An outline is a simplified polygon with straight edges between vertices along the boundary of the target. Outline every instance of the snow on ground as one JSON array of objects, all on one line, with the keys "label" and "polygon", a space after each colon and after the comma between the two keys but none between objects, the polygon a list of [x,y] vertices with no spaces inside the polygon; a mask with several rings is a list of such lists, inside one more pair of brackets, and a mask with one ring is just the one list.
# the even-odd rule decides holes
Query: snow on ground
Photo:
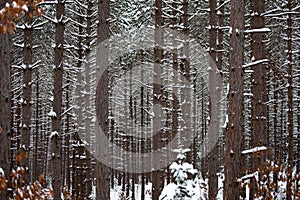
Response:
[{"label": "snow on ground", "polygon": [[[110,192],[110,199],[113,200],[125,200],[130,199],[130,197],[132,196],[132,192],[131,190],[129,196],[126,196],[125,191],[122,191],[122,186],[116,185],[115,185],[113,189],[111,187]],[[152,195],[151,193],[152,189],[152,185],[153,184],[149,183],[145,185],[145,200],[152,200]],[[141,199],[141,185],[139,184],[135,184],[135,198],[137,199]]]},{"label": "snow on ground", "polygon": [[4,171],[0,166],[0,175],[4,176]]}]

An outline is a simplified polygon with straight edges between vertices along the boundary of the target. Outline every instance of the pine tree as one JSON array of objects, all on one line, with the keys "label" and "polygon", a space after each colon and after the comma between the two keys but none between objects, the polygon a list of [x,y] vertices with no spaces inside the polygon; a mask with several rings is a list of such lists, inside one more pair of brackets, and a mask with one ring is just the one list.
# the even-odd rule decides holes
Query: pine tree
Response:
[{"label": "pine tree", "polygon": [[241,154],[241,148],[243,144],[243,105],[244,101],[243,90],[243,71],[242,67],[244,60],[244,36],[243,32],[244,28],[244,18],[245,4],[244,0],[231,0],[231,12],[230,16],[231,26],[229,31],[231,35],[230,42],[230,58],[229,81],[229,85],[228,102],[229,106],[228,110],[229,120],[228,127],[228,131],[226,135],[225,164],[225,175],[224,200],[236,200],[240,199],[240,192],[238,187],[237,178],[241,176],[242,159]]},{"label": "pine tree", "polygon": [[199,200],[204,198],[201,198],[200,187],[198,182],[197,171],[193,166],[192,164],[186,162],[186,153],[190,151],[190,149],[177,149],[173,151],[178,153],[177,157],[177,161],[173,162],[170,166],[171,173],[173,174],[173,178],[172,182],[165,186],[160,196],[159,195],[159,200]]}]

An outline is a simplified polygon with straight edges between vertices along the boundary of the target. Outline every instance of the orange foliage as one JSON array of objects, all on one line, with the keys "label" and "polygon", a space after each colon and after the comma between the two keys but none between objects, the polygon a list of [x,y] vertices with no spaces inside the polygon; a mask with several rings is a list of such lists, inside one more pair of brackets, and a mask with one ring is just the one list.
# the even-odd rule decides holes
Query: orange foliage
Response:
[{"label": "orange foliage", "polygon": [[35,15],[42,15],[43,13],[43,9],[39,8],[37,8],[37,4],[41,2],[41,0],[9,0],[11,1],[6,3],[5,7],[0,10],[0,33],[4,34],[10,32],[8,33],[13,34],[15,29],[15,24],[14,22],[19,20],[21,15],[25,15],[26,12],[28,12],[28,16],[31,18]]},{"label": "orange foliage", "polygon": [[[19,200],[27,199],[30,200],[42,200],[51,199],[53,196],[53,192],[52,190],[48,188],[44,188],[46,185],[46,180],[44,174],[41,174],[38,179],[38,180],[29,185],[26,185],[26,183],[23,177],[26,172],[26,170],[22,167],[18,167],[17,170],[12,170],[10,174],[10,181],[6,180],[5,176],[1,174],[0,175],[0,192],[8,189],[9,188],[13,189],[13,191],[14,199]],[[28,152],[24,152],[26,153],[20,153],[14,157],[18,163],[23,159],[27,159],[28,157]]]},{"label": "orange foliage", "polygon": [[7,181],[4,176],[0,175],[0,192],[8,189],[8,187],[12,188],[13,190],[14,198],[17,200],[29,199],[30,200],[42,200],[51,199],[52,196],[53,198],[53,192],[52,190],[47,188],[43,188],[43,186],[46,182],[43,174],[41,175],[40,176],[38,181],[36,181],[29,185],[26,185],[24,180],[23,177],[26,172],[24,168],[22,167],[18,167],[17,170],[12,170],[11,174],[10,175],[10,182]]}]

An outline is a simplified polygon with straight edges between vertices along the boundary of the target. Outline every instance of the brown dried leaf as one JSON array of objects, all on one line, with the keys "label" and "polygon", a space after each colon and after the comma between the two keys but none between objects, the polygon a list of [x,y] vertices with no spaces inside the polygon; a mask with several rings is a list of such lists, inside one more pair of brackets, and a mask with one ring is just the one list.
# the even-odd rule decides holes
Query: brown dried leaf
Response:
[{"label": "brown dried leaf", "polygon": [[23,160],[23,153],[21,152],[17,155],[16,156],[16,162],[19,162],[17,163],[21,162],[22,158]]}]

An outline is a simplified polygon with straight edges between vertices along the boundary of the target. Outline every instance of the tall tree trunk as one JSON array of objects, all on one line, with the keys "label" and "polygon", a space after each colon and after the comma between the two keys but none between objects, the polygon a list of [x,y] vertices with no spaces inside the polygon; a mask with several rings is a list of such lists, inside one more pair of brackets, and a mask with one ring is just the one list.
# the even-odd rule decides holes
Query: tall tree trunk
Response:
[{"label": "tall tree trunk", "polygon": [[29,12],[25,16],[25,23],[29,25],[24,29],[24,42],[23,57],[24,55],[23,62],[24,66],[23,71],[23,92],[22,115],[22,122],[21,147],[21,151],[26,155],[22,160],[21,164],[24,168],[28,170],[24,177],[26,183],[30,183],[30,174],[33,172],[30,168],[29,160],[29,156],[32,154],[29,149],[30,143],[30,138],[31,116],[31,98],[32,88],[31,84],[32,80],[32,71],[31,67],[33,56],[32,51],[33,29],[31,25],[33,18],[28,15],[32,15],[32,9],[30,8]]},{"label": "tall tree trunk", "polygon": [[34,158],[34,169],[33,167],[34,172],[33,176],[33,180],[38,180],[39,175],[42,173],[40,165],[41,163],[42,158],[40,157],[39,156],[39,144],[42,140],[40,127],[41,121],[39,118],[41,115],[40,110],[40,106],[41,104],[39,99],[40,95],[39,83],[39,70],[38,68],[35,72],[36,80],[36,93],[35,112],[35,146],[33,160]]},{"label": "tall tree trunk", "polygon": [[[193,134],[191,131],[191,89],[190,64],[189,47],[189,43],[188,39],[185,38],[183,41],[183,54],[184,58],[182,59],[181,57],[181,61],[180,65],[182,64],[183,66],[182,73],[184,80],[185,78],[184,82],[183,87],[181,91],[181,101],[184,102],[181,106],[182,106],[182,116],[183,120],[182,125],[184,135],[182,135],[182,140],[190,140],[192,139],[191,135]],[[183,34],[187,37],[189,36],[188,15],[188,0],[183,0],[183,18],[182,16],[183,24]],[[191,163],[192,161],[192,155],[193,151],[191,151],[186,153],[186,162]],[[186,142],[190,142],[192,145],[192,141],[184,141]],[[191,148],[191,146],[189,147],[185,147],[187,148]]]},{"label": "tall tree trunk", "polygon": [[[222,72],[223,58],[224,44],[223,46],[224,40],[223,42],[224,36],[223,30],[224,29],[220,28],[224,26],[224,20],[225,16],[224,12],[225,10],[223,5],[217,12],[219,20],[218,19],[218,24],[219,30],[218,28],[217,51],[216,64],[218,69],[221,74]],[[224,166],[223,160],[224,158],[224,135],[225,135],[227,130],[225,128],[222,133],[222,135],[219,139],[219,157],[220,161],[219,165],[222,166]],[[224,0],[220,0],[218,5],[222,5],[224,2]],[[221,82],[221,88],[222,86],[222,80]],[[220,102],[221,104],[221,99]]]},{"label": "tall tree trunk", "polygon": [[[74,175],[72,179],[72,185],[73,183],[72,192],[72,196],[75,198],[82,198],[82,191],[83,187],[81,186],[83,179],[82,180],[83,172],[82,174],[83,168],[82,170],[83,163],[81,158],[80,160],[80,156],[82,156],[84,152],[84,148],[79,134],[80,133],[76,132],[73,137],[73,142],[77,145],[74,145],[73,150],[73,173]],[[84,58],[83,52],[84,52],[83,42],[84,28],[81,24],[83,24],[83,18],[82,16],[78,16],[78,21],[81,25],[78,25],[77,51],[77,60],[78,58],[77,67],[78,72],[77,75],[77,82],[75,88],[76,94],[81,94],[81,93],[84,89],[84,75],[82,74],[84,70],[83,68],[84,66],[83,62]],[[83,130],[84,124],[84,97],[80,95],[78,97],[77,95],[78,101],[78,114],[77,112],[78,121],[77,126],[78,124],[78,131],[80,131],[84,132],[86,130]]]},{"label": "tall tree trunk", "polygon": [[[215,96],[216,92],[217,92],[212,84],[211,83],[215,82],[210,80],[213,79],[215,74],[217,73],[215,67],[216,58],[217,40],[217,13],[216,8],[217,4],[216,0],[210,0],[210,23],[209,36],[210,34],[209,41],[209,50],[211,71],[209,71],[209,89],[210,99]],[[218,189],[217,187],[218,183],[217,175],[218,169],[218,145],[216,144],[211,144],[214,145],[214,146],[210,152],[208,152],[208,156],[209,184],[209,190],[208,188],[209,193],[208,195],[209,199],[215,199],[217,195]],[[212,129],[211,128],[211,127],[217,125],[213,123],[216,119],[215,120],[212,116],[212,112],[216,111],[212,109],[219,103],[214,100],[210,102],[210,123],[209,130],[208,134],[210,134]],[[209,144],[210,144],[210,140],[214,139],[213,136],[208,135]],[[215,131],[219,131],[217,130],[212,130]]]},{"label": "tall tree trunk", "polygon": [[[273,96],[274,102],[274,117],[273,122],[274,140],[274,156],[275,162],[278,166],[280,162],[278,154],[278,133],[277,135],[278,129],[277,130],[278,122],[277,116],[278,112],[278,99],[279,97],[277,89],[278,86],[277,81],[276,73],[274,70],[273,75],[273,84],[274,92]],[[275,185],[275,190],[277,193],[278,177],[278,173],[274,173],[273,176],[274,181]]]},{"label": "tall tree trunk", "polygon": [[56,7],[56,18],[57,22],[55,25],[55,38],[54,59],[54,70],[53,74],[54,80],[54,86],[53,93],[54,97],[53,102],[53,112],[55,113],[52,117],[52,132],[50,140],[51,142],[51,149],[52,153],[51,155],[52,177],[52,182],[54,194],[54,200],[61,200],[62,183],[63,184],[61,168],[62,167],[61,148],[62,129],[61,125],[62,123],[61,119],[62,109],[62,100],[63,92],[62,94],[63,86],[63,55],[64,33],[65,28],[64,21],[64,15],[65,11],[64,6],[64,1],[58,0]]},{"label": "tall tree trunk", "polygon": [[[92,22],[93,8],[93,4],[91,0],[89,0],[88,3],[87,11],[87,15],[86,38],[86,44],[88,48],[86,50],[86,58],[89,58],[89,56],[91,52],[93,36],[92,33]],[[85,150],[86,154],[86,164],[87,168],[86,173],[87,184],[86,182],[87,192],[91,192],[92,190],[92,175],[91,170],[92,166],[91,161],[91,154],[89,151]],[[90,135],[91,127],[91,115],[88,111],[86,114],[86,118],[87,118],[85,127],[87,128],[85,130],[86,140],[89,145],[91,141]],[[90,92],[91,84],[90,72],[91,74],[91,60],[87,60],[86,69],[86,82],[87,86],[86,91],[89,95]],[[90,99],[87,99],[86,108],[87,106],[86,111],[91,109],[90,108],[91,104]]]},{"label": "tall tree trunk", "polygon": [[244,17],[245,7],[244,0],[231,0],[230,29],[231,36],[230,39],[230,55],[229,62],[230,66],[229,71],[229,86],[228,101],[229,107],[228,113],[229,117],[228,132],[226,136],[225,170],[225,176],[224,199],[227,200],[236,200],[240,199],[240,193],[237,180],[241,175],[241,164],[242,160],[241,153],[241,148],[243,141],[243,79],[243,71],[242,67],[244,59]]},{"label": "tall tree trunk", "polygon": [[[266,71],[266,63],[260,63],[254,66],[253,65],[252,88],[252,107],[251,120],[252,130],[250,144],[250,149],[259,146],[266,146],[267,148],[268,142],[267,119],[267,104],[268,98],[267,94]],[[250,43],[251,53],[251,62],[253,62],[261,60],[266,59],[265,34],[260,32],[251,33],[251,39]],[[265,0],[254,0],[250,2],[251,8],[251,14],[250,29],[256,29],[265,28],[265,20],[263,15],[262,15],[265,11]],[[266,151],[262,151],[257,155],[252,154],[251,159],[251,164],[252,172],[256,171],[259,167],[263,167],[264,163],[266,160]],[[252,179],[252,185],[253,187],[250,194],[250,198],[254,200],[254,194],[257,194],[257,185],[255,179]]]},{"label": "tall tree trunk", "polygon": [[[145,113],[144,109],[146,109],[145,103],[144,100],[145,93],[145,89],[142,85],[141,87],[140,96],[140,108],[141,132],[141,136],[144,137],[145,137],[145,127],[144,129],[145,123]],[[141,200],[145,200],[145,173],[141,173]],[[141,75],[140,73],[141,79],[141,83],[144,83],[144,69],[142,66],[141,71]],[[144,61],[144,57],[143,50],[141,50],[141,63],[145,62]],[[141,150],[145,149],[146,145],[145,142],[141,142]],[[143,168],[140,170],[143,171]]]},{"label": "tall tree trunk", "polygon": [[[298,133],[297,138],[297,152],[298,152],[300,152],[300,113],[300,98],[299,100],[300,94],[300,50],[298,53],[298,69],[297,67],[298,75],[298,87],[297,85],[298,91],[298,102],[297,109],[296,113],[298,113],[297,120],[297,129]],[[300,174],[300,154],[298,153],[297,156],[297,173]],[[297,186],[297,191],[300,192],[300,181],[298,181]],[[299,28],[299,33],[300,31],[300,26]]]},{"label": "tall tree trunk", "polygon": [[[0,117],[0,150],[1,148],[0,155],[0,162],[5,174],[8,177],[10,173],[10,151],[11,129],[11,71],[11,49],[12,43],[11,38],[9,34],[0,34],[0,75],[1,73],[0,80]],[[7,191],[0,192],[0,200],[4,200],[7,199]],[[6,0],[0,0],[0,8],[3,8],[5,6]]]},{"label": "tall tree trunk", "polygon": [[[71,190],[70,189],[70,182],[71,184],[70,175],[70,164],[71,166],[70,158],[71,142],[70,144],[71,138],[71,130],[70,126],[71,124],[70,122],[71,118],[69,114],[67,114],[66,119],[66,126],[65,133],[66,133],[65,137],[65,141],[64,150],[65,148],[64,154],[64,158],[65,162],[64,166],[65,170],[64,177],[64,186],[65,186],[67,191]],[[71,81],[67,80],[66,95],[66,110],[69,110],[71,106],[70,105],[71,98],[70,97],[70,90],[69,92],[70,86],[70,82]],[[67,79],[70,79],[69,74],[68,75]]]},{"label": "tall tree trunk", "polygon": [[[161,101],[160,97],[162,96],[162,77],[161,79],[162,71],[162,59],[163,55],[162,44],[162,31],[161,33],[162,25],[162,0],[155,0],[155,27],[154,34],[155,34],[154,38],[156,46],[154,48],[154,77],[153,79],[155,84],[153,87],[153,105],[158,105]],[[152,172],[152,199],[158,199],[163,187],[163,173],[160,168]],[[156,128],[162,128],[156,126],[160,124],[162,115],[163,117],[161,110],[157,109],[154,109],[153,128],[154,132],[160,131]],[[153,149],[158,151],[161,147],[161,137],[153,139]],[[159,160],[153,158],[152,168],[156,169],[155,165],[159,165]],[[153,134],[159,134],[158,132]]]},{"label": "tall tree trunk", "polygon": [[[287,16],[287,69],[287,76],[288,88],[287,86],[288,92],[288,113],[287,111],[288,119],[287,125],[288,127],[288,141],[287,139],[288,145],[288,163],[287,188],[286,187],[287,194],[287,200],[291,200],[292,198],[292,181],[293,159],[293,108],[293,85],[292,64],[293,60],[292,58],[293,54],[292,49],[292,29],[293,27],[292,14],[290,13]],[[290,12],[292,10],[292,1],[288,0],[287,7],[287,8]]]},{"label": "tall tree trunk", "polygon": [[207,134],[206,121],[206,116],[205,103],[205,85],[204,81],[202,81],[201,86],[201,145],[202,143],[201,152],[202,159],[201,162],[201,173],[204,180],[207,176],[208,169],[207,162],[207,157],[205,156],[206,152],[206,146],[207,148],[206,141]]},{"label": "tall tree trunk", "polygon": [[[98,85],[96,93],[97,94],[96,98],[97,100],[96,105],[96,109],[100,115],[96,117],[99,121],[100,125],[105,135],[108,136],[108,113],[109,103],[108,99],[109,95],[108,86],[109,83],[108,70],[105,68]],[[100,162],[96,160],[96,186],[97,190],[96,195],[96,199],[110,199],[110,187],[109,189],[110,181],[110,170],[107,166]],[[109,12],[110,12],[110,0],[98,0],[98,15],[99,19],[98,30],[98,44],[108,39],[109,35],[109,25],[108,20],[110,16]],[[107,62],[106,57],[99,59],[105,59],[103,62]],[[101,140],[98,135],[95,139]]]}]

